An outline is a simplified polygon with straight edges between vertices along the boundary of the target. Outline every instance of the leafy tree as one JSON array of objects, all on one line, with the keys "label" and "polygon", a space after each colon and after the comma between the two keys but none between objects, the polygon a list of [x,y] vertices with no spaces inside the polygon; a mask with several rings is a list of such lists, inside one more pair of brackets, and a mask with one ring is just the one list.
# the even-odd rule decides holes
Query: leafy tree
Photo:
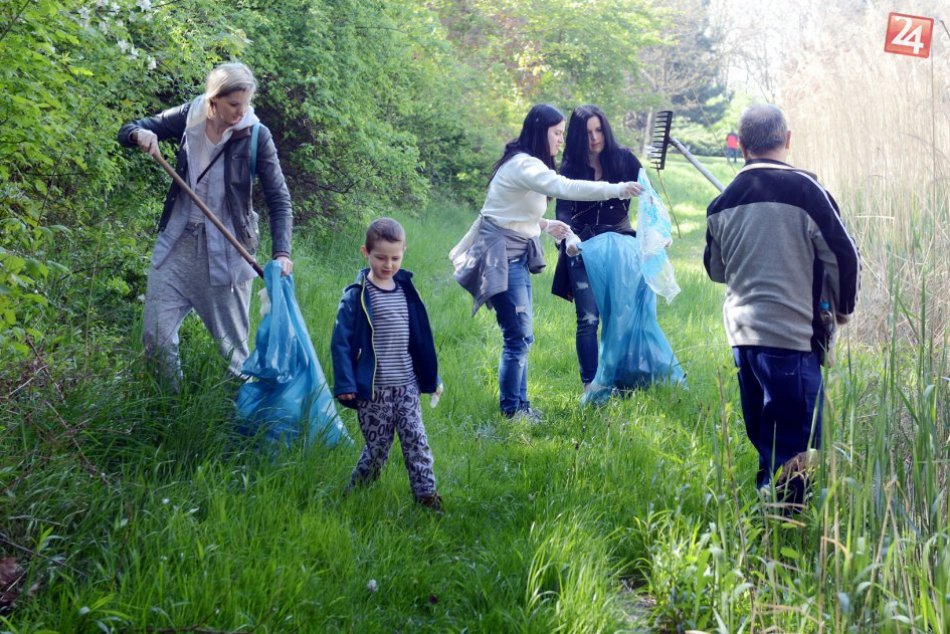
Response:
[{"label": "leafy tree", "polygon": [[658,41],[659,24],[649,3],[638,0],[610,0],[566,3],[555,0],[441,0],[429,3],[437,10],[459,55],[484,69],[499,107],[509,106],[508,115],[512,123],[520,120],[529,103],[547,100],[568,109],[585,102],[595,102],[610,110],[625,111],[640,98],[627,89],[626,79],[636,72],[640,65],[639,52],[643,46]]},{"label": "leafy tree", "polygon": [[113,134],[133,103],[146,108],[158,101],[141,95],[175,91],[181,78],[203,74],[209,51],[234,49],[233,31],[224,26],[224,15],[215,2],[193,2],[186,8],[207,30],[192,33],[180,14],[186,11],[175,3],[158,13],[147,0],[101,2],[25,0],[0,5],[3,28],[0,32],[0,181],[0,227],[0,353],[15,359],[28,353],[28,342],[48,346],[83,339],[101,324],[121,324],[144,268],[142,242],[135,237],[144,219],[124,206],[111,208],[110,203],[141,195],[142,181],[123,187],[129,174],[127,157],[117,153]]},{"label": "leafy tree", "polygon": [[648,108],[630,113],[627,122],[645,129],[644,139],[649,141],[649,131],[652,126],[652,115],[656,110],[673,109],[676,117],[705,126],[710,126],[720,120],[728,107],[731,96],[726,87],[724,62],[718,46],[722,34],[710,23],[708,0],[663,0],[663,14],[666,19],[663,42],[646,48],[641,55],[641,70],[636,80],[652,97]]}]

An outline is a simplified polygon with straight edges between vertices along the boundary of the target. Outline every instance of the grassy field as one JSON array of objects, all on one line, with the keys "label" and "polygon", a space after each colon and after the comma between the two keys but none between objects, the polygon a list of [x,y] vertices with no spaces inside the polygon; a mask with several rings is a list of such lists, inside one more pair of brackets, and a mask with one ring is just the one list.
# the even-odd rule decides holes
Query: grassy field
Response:
[{"label": "grassy field", "polygon": [[[231,435],[233,385],[221,380],[222,366],[198,323],[187,324],[186,386],[180,398],[164,397],[138,369],[135,333],[127,350],[114,350],[121,372],[87,382],[64,382],[51,374],[3,403],[0,445],[0,553],[19,558],[29,572],[20,589],[38,588],[0,619],[0,630],[20,633],[107,631],[170,632],[616,632],[944,632],[950,628],[950,535],[947,528],[948,391],[945,346],[928,338],[922,314],[920,344],[910,348],[885,340],[858,346],[846,333],[839,344],[839,365],[827,374],[826,438],[815,501],[795,519],[778,518],[754,493],[755,451],[745,439],[731,357],[721,326],[722,287],[707,281],[702,265],[705,207],[716,191],[686,164],[673,159],[657,188],[668,193],[680,233],[670,252],[682,292],[670,305],[658,302],[659,320],[687,373],[688,388],[655,387],[599,409],[580,409],[573,306],[549,294],[555,251],[548,245],[549,268],[534,280],[536,344],[531,354],[529,395],[545,415],[543,424],[511,423],[498,415],[496,375],[501,339],[491,312],[470,317],[471,300],[453,280],[446,253],[474,219],[475,209],[439,203],[403,219],[409,238],[406,260],[432,317],[446,392],[436,410],[423,406],[446,512],[440,517],[413,503],[398,449],[377,485],[344,497],[343,489],[362,445],[352,412],[343,412],[356,447],[262,453]],[[330,243],[312,244],[298,231],[297,295],[324,367],[330,373],[328,343],[340,291],[362,265],[358,235],[335,235]],[[727,181],[734,168],[712,160],[715,173]]]}]

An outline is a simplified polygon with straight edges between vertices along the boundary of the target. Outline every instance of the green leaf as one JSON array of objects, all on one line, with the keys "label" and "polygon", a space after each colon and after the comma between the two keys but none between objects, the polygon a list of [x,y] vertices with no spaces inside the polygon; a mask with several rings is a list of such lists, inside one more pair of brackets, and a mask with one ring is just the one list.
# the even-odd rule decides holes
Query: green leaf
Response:
[{"label": "green leaf", "polygon": [[7,253],[0,255],[0,263],[7,271],[10,277],[23,271],[27,261],[23,258]]},{"label": "green leaf", "polygon": [[25,272],[31,277],[35,279],[45,279],[48,275],[49,271],[49,267],[43,262],[34,258],[27,258],[26,261]]}]

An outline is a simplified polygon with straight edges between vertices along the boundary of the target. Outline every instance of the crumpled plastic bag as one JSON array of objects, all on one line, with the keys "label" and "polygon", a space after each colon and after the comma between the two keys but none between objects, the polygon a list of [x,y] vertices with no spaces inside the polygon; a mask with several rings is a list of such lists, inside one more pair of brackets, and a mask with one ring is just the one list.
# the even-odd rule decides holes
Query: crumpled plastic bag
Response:
[{"label": "crumpled plastic bag", "polygon": [[236,403],[240,431],[247,435],[261,434],[269,442],[282,442],[288,445],[301,437],[308,445],[318,440],[328,447],[353,443],[337,413],[333,397],[315,352],[305,323],[295,298],[293,276],[282,276],[280,264],[272,260],[265,266],[265,284],[271,308],[264,316],[256,332],[256,348],[242,365],[242,373],[251,378],[239,388]]},{"label": "crumpled plastic bag", "polygon": [[659,196],[650,183],[645,171],[642,167],[638,176],[638,183],[644,188],[638,198],[637,236],[639,243],[641,272],[650,288],[658,295],[664,297],[669,304],[681,290],[676,281],[672,265],[666,253],[666,249],[672,242],[672,225],[668,211]]},{"label": "crumpled plastic bag", "polygon": [[641,242],[639,231],[637,237],[611,232],[606,232],[581,243],[580,248],[590,284],[601,317],[601,333],[597,374],[582,396],[582,404],[604,404],[615,389],[623,391],[645,387],[654,383],[685,383],[685,374],[656,319],[656,296],[641,268]]}]

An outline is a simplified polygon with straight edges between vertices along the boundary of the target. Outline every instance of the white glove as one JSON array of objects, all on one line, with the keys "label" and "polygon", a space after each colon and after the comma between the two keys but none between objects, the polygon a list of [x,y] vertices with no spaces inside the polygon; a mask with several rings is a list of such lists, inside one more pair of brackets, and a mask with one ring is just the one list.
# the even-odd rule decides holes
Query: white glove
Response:
[{"label": "white glove", "polygon": [[566,254],[571,257],[576,257],[580,252],[579,246],[581,242],[580,238],[572,232],[566,239],[565,246]]},{"label": "white glove", "polygon": [[137,128],[132,134],[135,141],[142,150],[153,155],[158,155],[158,138],[156,134],[144,128]]},{"label": "white glove", "polygon": [[637,182],[632,181],[630,182],[620,183],[620,193],[618,194],[618,198],[625,199],[631,198],[639,195],[643,191],[643,187]]},{"label": "white glove", "polygon": [[563,222],[558,220],[547,220],[547,223],[544,228],[544,231],[553,237],[557,241],[563,240],[571,234],[570,226]]}]

